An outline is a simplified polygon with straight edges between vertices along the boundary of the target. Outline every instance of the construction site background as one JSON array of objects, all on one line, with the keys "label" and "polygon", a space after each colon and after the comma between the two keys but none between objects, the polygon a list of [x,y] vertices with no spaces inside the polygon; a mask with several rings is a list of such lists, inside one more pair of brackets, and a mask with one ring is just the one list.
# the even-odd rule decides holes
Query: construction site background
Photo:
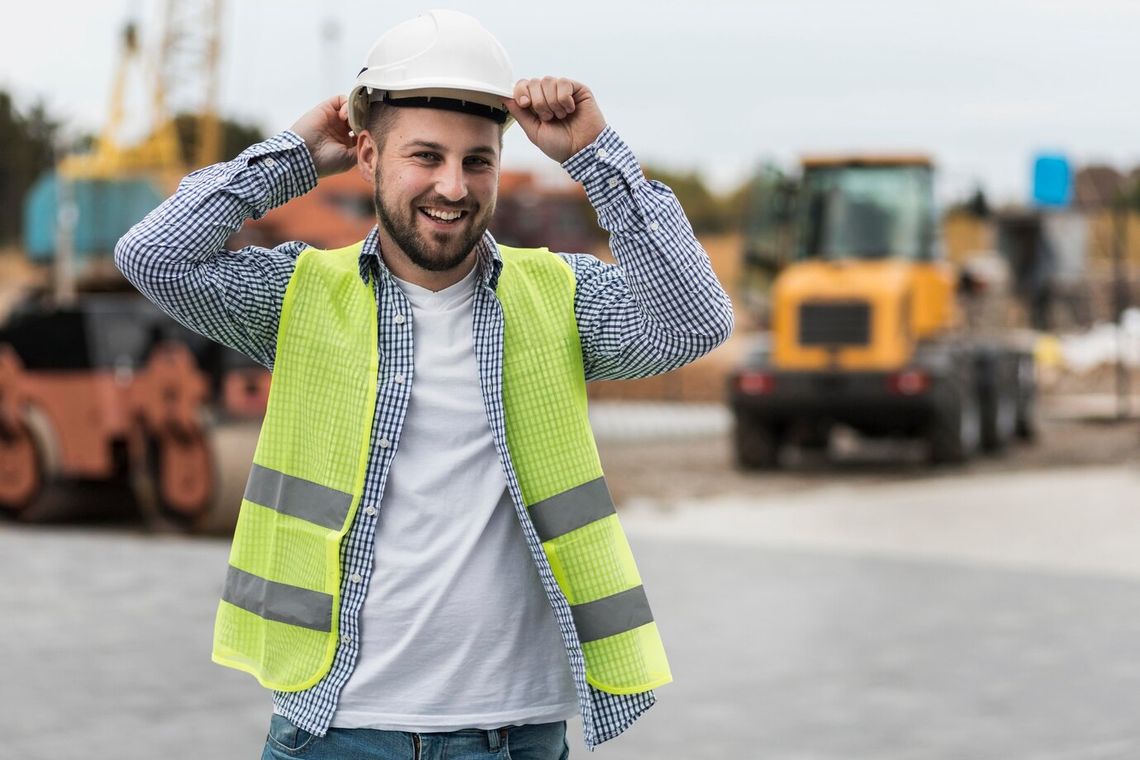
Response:
[{"label": "construction site background", "polygon": [[[741,357],[750,336],[761,329],[755,314],[748,307],[742,272],[742,235],[737,232],[699,235],[716,273],[734,301],[736,330],[728,342],[696,362],[666,375],[632,381],[602,381],[589,385],[591,398],[608,400],[722,402],[728,376]],[[1115,280],[1112,255],[1117,223],[1111,210],[1096,210],[1087,214],[1089,247],[1086,272],[1072,280],[1067,292],[1074,293],[1084,305],[1079,309],[1091,318],[1081,325],[1068,306],[1070,299],[1060,298],[1055,305],[1057,336],[1047,335],[1040,354],[1042,390],[1061,392],[1112,392],[1116,373],[1110,361],[1098,362],[1096,366],[1067,366],[1055,347],[1062,337],[1091,332],[1095,326],[1112,322]],[[322,245],[324,216],[307,211],[329,200],[325,193],[348,208],[354,205],[347,199],[355,196],[357,210],[363,183],[350,174],[322,181],[322,193],[304,197],[243,228],[234,242],[245,244],[266,244],[271,238],[311,240]],[[947,257],[958,266],[995,256],[993,223],[964,213],[947,214],[943,226]],[[48,271],[31,266],[19,248],[0,249],[0,324],[19,296],[29,288],[47,287]],[[1129,272],[1129,304],[1140,304],[1140,212],[1127,215],[1126,265]],[[999,319],[1011,324],[1026,324],[1024,306],[1006,291],[984,296],[1006,312]],[[342,236],[360,240],[374,222],[369,209],[354,225],[341,230]],[[604,241],[594,240],[584,249],[606,260],[613,260]],[[513,190],[532,182],[523,175],[512,174],[509,181]],[[1140,390],[1140,375],[1132,385]]]}]

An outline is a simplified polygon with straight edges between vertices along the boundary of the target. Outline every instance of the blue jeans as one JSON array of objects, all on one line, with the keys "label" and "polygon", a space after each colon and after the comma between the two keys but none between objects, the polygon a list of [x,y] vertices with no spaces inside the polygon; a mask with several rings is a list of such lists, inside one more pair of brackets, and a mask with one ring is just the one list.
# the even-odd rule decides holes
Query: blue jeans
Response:
[{"label": "blue jeans", "polygon": [[308,758],[316,760],[565,760],[569,756],[565,722],[503,727],[491,730],[470,729],[441,733],[412,733],[366,729],[330,728],[325,737],[318,737],[293,725],[287,718],[274,714],[261,760],[285,760],[289,758]]}]

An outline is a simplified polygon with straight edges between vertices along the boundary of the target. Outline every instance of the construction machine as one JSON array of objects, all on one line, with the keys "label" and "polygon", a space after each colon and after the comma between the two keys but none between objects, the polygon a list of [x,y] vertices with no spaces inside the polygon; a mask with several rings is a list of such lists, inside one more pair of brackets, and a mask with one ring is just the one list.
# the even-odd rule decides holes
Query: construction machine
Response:
[{"label": "construction machine", "polygon": [[[207,526],[218,503],[241,501],[222,486],[216,430],[218,421],[254,419],[264,412],[269,374],[241,355],[215,345],[178,324],[139,295],[115,270],[112,253],[117,239],[161,201],[188,170],[220,160],[221,135],[216,109],[221,0],[167,0],[158,53],[148,68],[136,28],[128,24],[121,38],[121,55],[107,121],[89,152],[69,156],[34,185],[26,198],[24,251],[32,263],[51,270],[51,288],[28,294],[0,328],[0,515],[34,516],[57,485],[64,485],[69,504],[53,504],[54,512],[91,511],[80,503],[108,485],[124,486],[113,499],[134,499],[152,524],[185,528]],[[126,109],[128,79],[139,73],[149,73],[149,130],[140,140],[127,137],[127,126],[148,120]],[[194,109],[196,146],[192,155],[183,156],[170,103]]]},{"label": "construction machine", "polygon": [[798,178],[764,176],[750,219],[745,260],[753,283],[769,284],[749,301],[762,309],[765,327],[743,363],[731,374],[729,394],[734,420],[734,447],[737,463],[745,469],[778,467],[786,443],[814,449],[828,445],[833,429],[841,424],[866,437],[906,437],[924,442],[929,461],[961,463],[980,451],[1001,451],[1017,437],[1030,438],[1035,431],[1033,353],[1017,345],[1010,331],[974,329],[963,320],[958,296],[971,285],[942,258],[934,196],[934,168],[928,156],[849,155],[805,158]]}]

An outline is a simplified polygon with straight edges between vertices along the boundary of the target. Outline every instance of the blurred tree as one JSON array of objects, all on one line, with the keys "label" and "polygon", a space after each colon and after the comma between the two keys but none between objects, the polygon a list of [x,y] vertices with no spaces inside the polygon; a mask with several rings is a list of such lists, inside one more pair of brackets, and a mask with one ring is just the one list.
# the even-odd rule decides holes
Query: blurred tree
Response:
[{"label": "blurred tree", "polygon": [[1134,171],[1135,178],[1131,182],[1130,187],[1126,188],[1125,195],[1127,205],[1133,210],[1140,211],[1140,172]]},{"label": "blurred tree", "polygon": [[[263,133],[258,127],[223,118],[221,122],[222,126],[222,154],[218,160],[229,160],[251,145],[264,139]],[[175,117],[175,126],[178,133],[183,159],[189,162],[195,154],[199,121],[195,114],[181,113]]]},{"label": "blurred tree", "polygon": [[728,230],[735,231],[744,229],[746,216],[749,212],[754,190],[754,184],[752,179],[746,179],[737,187],[722,196],[722,205]]},{"label": "blurred tree", "polygon": [[715,233],[739,230],[742,226],[751,184],[747,182],[724,194],[717,194],[711,191],[696,172],[679,173],[648,165],[644,172],[649,179],[658,180],[669,186],[676,195],[697,233]]},{"label": "blurred tree", "polygon": [[967,198],[951,204],[947,209],[947,214],[963,214],[982,219],[988,218],[991,213],[991,207],[982,187],[978,186]]},{"label": "blurred tree", "polygon": [[0,246],[20,239],[23,218],[23,198],[32,184],[40,174],[53,166],[55,161],[55,141],[61,123],[48,114],[43,101],[37,101],[25,112],[20,112],[8,91],[0,91]]}]

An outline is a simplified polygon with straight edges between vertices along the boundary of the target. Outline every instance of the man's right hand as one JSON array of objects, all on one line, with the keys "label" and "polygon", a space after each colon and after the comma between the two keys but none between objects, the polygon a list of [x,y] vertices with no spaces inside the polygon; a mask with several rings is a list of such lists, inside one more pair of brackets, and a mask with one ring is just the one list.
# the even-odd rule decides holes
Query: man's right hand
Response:
[{"label": "man's right hand", "polygon": [[318,176],[322,177],[343,172],[356,165],[355,141],[350,135],[348,123],[348,101],[344,95],[337,95],[319,104],[304,115],[290,129],[304,140],[311,154]]}]

